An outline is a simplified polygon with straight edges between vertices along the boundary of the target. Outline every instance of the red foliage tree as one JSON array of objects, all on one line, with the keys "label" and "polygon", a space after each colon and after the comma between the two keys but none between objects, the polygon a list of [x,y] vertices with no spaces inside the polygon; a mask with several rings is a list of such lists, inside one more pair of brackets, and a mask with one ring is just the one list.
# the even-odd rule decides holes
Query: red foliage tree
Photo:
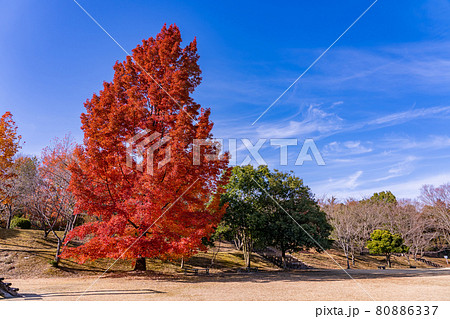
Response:
[{"label": "red foliage tree", "polygon": [[21,136],[17,134],[17,127],[10,112],[5,112],[0,119],[0,178],[8,178],[8,169],[13,165],[14,159],[13,161],[14,156],[20,148],[20,144]]},{"label": "red foliage tree", "polygon": [[[50,146],[46,147],[42,152],[41,161],[39,168],[39,177],[40,185],[34,193],[39,197],[34,200],[35,205],[43,207],[40,211],[36,209],[37,215],[45,220],[44,232],[51,231],[57,240],[57,246],[54,265],[58,265],[60,256],[60,252],[62,245],[69,231],[73,229],[76,221],[76,215],[74,215],[75,199],[69,188],[71,177],[71,173],[69,167],[74,159],[73,153],[76,145],[73,141],[71,135],[66,135],[63,139],[55,138]],[[61,233],[56,232],[57,227],[65,231]]]},{"label": "red foliage tree", "polygon": [[14,162],[14,157],[21,147],[20,144],[21,137],[17,132],[17,127],[10,112],[5,112],[0,119],[0,214],[4,211],[8,212],[6,224],[6,228],[9,228],[14,211],[14,192],[13,190],[15,173],[13,168]]},{"label": "red foliage tree", "polygon": [[[209,237],[225,212],[219,205],[219,196],[223,192],[222,183],[228,163],[227,155],[213,161],[205,159],[207,155],[217,153],[219,146],[213,143],[202,147],[199,164],[193,161],[195,139],[211,139],[213,123],[209,121],[210,109],[202,110],[191,96],[201,79],[195,39],[182,49],[180,32],[177,26],[164,26],[158,36],[143,41],[124,62],[115,64],[114,81],[104,84],[103,90],[85,103],[86,112],[81,117],[84,134],[84,145],[75,149],[76,165],[72,166],[71,189],[76,199],[75,213],[84,213],[95,216],[98,220],[75,228],[67,238],[89,238],[82,246],[75,248],[66,248],[62,257],[73,257],[81,263],[89,259],[110,258],[137,259],[136,269],[145,269],[145,257],[171,259],[188,256],[203,248],[202,238]],[[144,162],[152,161],[154,168],[151,172],[139,170],[139,165],[127,166],[127,149],[130,139],[138,135],[142,138],[135,141],[145,145],[146,149],[154,148],[153,157],[144,152],[136,156]],[[145,139],[145,131],[149,136],[157,132],[161,139]],[[172,158],[164,165],[159,165],[170,153]],[[162,144],[162,139],[169,140]]]}]

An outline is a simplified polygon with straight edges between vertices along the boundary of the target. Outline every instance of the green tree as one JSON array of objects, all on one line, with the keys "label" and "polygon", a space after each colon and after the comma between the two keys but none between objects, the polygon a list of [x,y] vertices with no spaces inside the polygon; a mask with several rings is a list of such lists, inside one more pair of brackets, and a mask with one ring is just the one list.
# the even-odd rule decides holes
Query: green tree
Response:
[{"label": "green tree", "polygon": [[311,193],[309,188],[303,184],[303,180],[295,176],[291,173],[286,173],[275,170],[273,172],[269,172],[260,187],[264,187],[265,198],[265,202],[263,206],[263,218],[264,232],[262,232],[263,240],[266,244],[278,248],[281,252],[284,266],[286,263],[286,253],[289,251],[297,251],[307,248],[314,248],[319,251],[330,248],[331,242],[329,238],[332,228],[327,221],[326,214],[322,211]]},{"label": "green tree", "polygon": [[265,166],[254,167],[249,165],[241,167],[234,167],[227,187],[227,192],[222,197],[223,203],[228,203],[227,210],[223,220],[234,236],[238,246],[242,247],[246,267],[250,267],[250,257],[254,246],[262,246],[269,245],[280,249],[285,264],[286,252],[299,250],[314,247],[319,250],[326,249],[330,246],[329,236],[332,228],[327,222],[325,213],[320,210],[308,187],[304,186],[302,180],[289,173],[283,173],[276,170],[272,172]]},{"label": "green tree", "polygon": [[386,256],[386,262],[389,268],[391,265],[391,260],[390,260],[392,253],[402,253],[408,251],[407,247],[403,244],[403,240],[401,236],[397,234],[393,234],[387,230],[383,230],[377,229],[372,232],[371,238],[368,242],[367,247],[371,254],[381,254]]},{"label": "green tree", "polygon": [[397,200],[394,194],[390,191],[383,191],[379,193],[374,193],[370,199],[372,201],[378,201],[393,204],[397,204]]},{"label": "green tree", "polygon": [[226,187],[226,193],[221,196],[222,204],[227,203],[226,213],[223,218],[223,222],[227,229],[228,233],[232,235],[237,247],[242,249],[246,268],[250,266],[250,260],[251,254],[255,245],[260,243],[262,224],[262,205],[266,196],[262,190],[255,181],[262,183],[264,178],[269,172],[267,167],[261,166],[256,169],[250,165],[241,167],[239,166],[234,167],[231,174],[229,182]]}]

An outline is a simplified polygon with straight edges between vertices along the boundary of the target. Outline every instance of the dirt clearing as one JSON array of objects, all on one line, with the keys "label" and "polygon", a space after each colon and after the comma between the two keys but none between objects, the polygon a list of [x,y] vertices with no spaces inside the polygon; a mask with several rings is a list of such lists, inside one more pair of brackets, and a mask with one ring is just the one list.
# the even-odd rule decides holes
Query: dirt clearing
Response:
[{"label": "dirt clearing", "polygon": [[265,272],[250,274],[226,274],[219,276],[208,276],[169,278],[149,278],[145,273],[140,276],[102,277],[84,294],[97,277],[16,279],[12,280],[14,286],[20,288],[23,297],[14,300],[79,300],[371,300],[371,296],[376,300],[450,300],[450,269],[433,270],[413,269],[411,270],[350,270],[349,272],[355,280],[350,279],[342,270],[321,270],[286,272]]}]

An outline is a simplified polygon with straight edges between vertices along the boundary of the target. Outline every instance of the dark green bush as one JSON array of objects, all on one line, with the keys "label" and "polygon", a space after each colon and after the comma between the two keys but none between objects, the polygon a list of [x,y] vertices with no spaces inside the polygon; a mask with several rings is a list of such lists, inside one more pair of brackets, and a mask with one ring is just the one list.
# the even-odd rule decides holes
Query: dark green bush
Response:
[{"label": "dark green bush", "polygon": [[12,220],[11,219],[11,223],[10,227],[12,228],[29,229],[31,228],[31,221],[25,218],[14,216]]}]

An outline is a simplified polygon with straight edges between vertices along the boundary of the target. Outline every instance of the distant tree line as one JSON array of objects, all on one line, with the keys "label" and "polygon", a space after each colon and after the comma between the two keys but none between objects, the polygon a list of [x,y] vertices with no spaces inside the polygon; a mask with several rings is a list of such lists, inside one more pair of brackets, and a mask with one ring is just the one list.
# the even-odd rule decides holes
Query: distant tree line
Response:
[{"label": "distant tree line", "polygon": [[419,200],[397,200],[393,194],[389,191],[374,194],[371,198],[361,200],[347,199],[342,203],[333,198],[321,201],[321,207],[326,213],[333,230],[331,237],[347,256],[348,268],[351,262],[354,266],[356,254],[361,254],[365,249],[372,233],[376,230],[383,230],[388,231],[392,234],[399,235],[407,248],[403,250],[407,257],[411,256],[415,259],[420,256],[428,249],[437,249],[447,247],[449,243],[450,225],[450,184],[445,184],[438,187],[427,185],[423,186]]}]

